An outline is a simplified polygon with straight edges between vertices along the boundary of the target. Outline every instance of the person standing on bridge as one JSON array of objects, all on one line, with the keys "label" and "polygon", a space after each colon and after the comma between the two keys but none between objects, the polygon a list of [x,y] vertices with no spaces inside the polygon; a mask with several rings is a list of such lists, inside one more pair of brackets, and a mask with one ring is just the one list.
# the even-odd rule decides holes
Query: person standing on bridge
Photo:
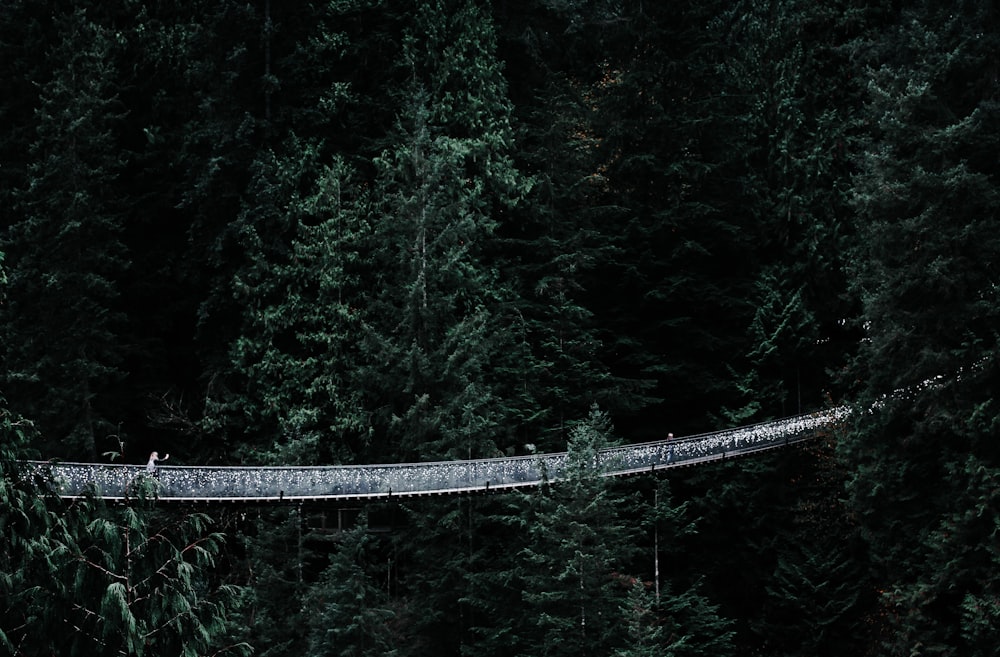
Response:
[{"label": "person standing on bridge", "polygon": [[146,467],[146,471],[148,475],[156,476],[157,468],[157,463],[162,460],[163,461],[169,459],[169,454],[165,454],[164,459],[160,459],[157,451],[153,451],[150,456]]}]

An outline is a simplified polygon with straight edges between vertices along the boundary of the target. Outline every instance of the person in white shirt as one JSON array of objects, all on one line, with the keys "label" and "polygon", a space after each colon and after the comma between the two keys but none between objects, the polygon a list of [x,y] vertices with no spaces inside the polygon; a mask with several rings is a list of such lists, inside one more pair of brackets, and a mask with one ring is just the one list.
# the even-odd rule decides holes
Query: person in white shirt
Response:
[{"label": "person in white shirt", "polygon": [[165,455],[161,460],[159,457],[157,451],[153,451],[150,456],[147,464],[146,469],[147,474],[154,475],[156,474],[157,462],[162,461],[169,459],[169,454],[165,454]]}]

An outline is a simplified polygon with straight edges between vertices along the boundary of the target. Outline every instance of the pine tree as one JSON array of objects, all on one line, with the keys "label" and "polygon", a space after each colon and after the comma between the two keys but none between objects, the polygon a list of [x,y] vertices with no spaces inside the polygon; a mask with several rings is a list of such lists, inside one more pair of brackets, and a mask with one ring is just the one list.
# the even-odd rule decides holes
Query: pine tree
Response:
[{"label": "pine tree", "polygon": [[[975,619],[963,617],[996,588],[993,575],[978,571],[995,551],[993,532],[974,519],[984,502],[982,481],[990,479],[996,467],[995,422],[997,297],[990,266],[999,249],[993,218],[997,212],[995,75],[998,32],[996,11],[979,3],[919,3],[902,8],[884,38],[858,46],[857,53],[869,62],[866,116],[871,126],[870,138],[859,158],[860,171],[853,191],[862,233],[853,257],[853,286],[863,303],[865,340],[852,375],[858,383],[860,409],[854,431],[842,452],[853,470],[849,485],[850,502],[868,541],[884,598],[886,627],[882,655],[907,654],[917,643],[930,654],[965,654],[974,650],[979,636]],[[951,537],[962,532],[961,547]]]},{"label": "pine tree", "polygon": [[539,492],[533,502],[526,525],[530,544],[521,552],[521,583],[526,652],[539,655],[606,655],[623,641],[617,613],[626,598],[630,581],[625,569],[635,549],[635,531],[624,522],[623,509],[626,499],[614,495],[601,475],[603,465],[599,462],[598,451],[609,444],[611,429],[607,416],[595,408],[587,419],[572,430],[564,478]]},{"label": "pine tree", "polygon": [[[744,331],[749,322],[750,252],[746,232],[739,229],[739,200],[731,183],[730,156],[735,130],[720,107],[719,39],[707,26],[718,8],[714,3],[626,6],[609,3],[572,4],[552,3],[547,7],[562,20],[571,45],[566,50],[578,60],[559,62],[574,127],[572,144],[581,154],[568,162],[586,167],[566,174],[569,208],[583,238],[600,245],[599,258],[586,274],[587,308],[593,314],[602,346],[601,358],[617,381],[633,384],[618,401],[628,398],[632,403],[614,411],[621,430],[637,440],[662,437],[664,417],[671,417],[674,431],[701,429],[736,392],[725,364],[737,361],[746,350]],[[712,364],[690,358],[696,353],[715,353]]]},{"label": "pine tree", "polygon": [[51,47],[49,19],[54,13],[48,3],[16,0],[5,4],[0,14],[0,76],[5,92],[0,100],[0,116],[7,128],[0,137],[0,152],[3,152],[4,165],[0,170],[0,231],[5,230],[18,217],[14,210],[17,191],[26,187],[28,161],[32,160],[28,149],[35,138],[34,125],[35,110],[38,106],[39,88],[34,82],[48,77],[46,50]]},{"label": "pine tree", "polygon": [[113,393],[123,376],[121,364],[125,347],[119,339],[122,321],[118,282],[130,263],[122,238],[124,211],[116,180],[124,165],[115,134],[124,114],[116,86],[120,34],[92,21],[84,8],[61,12],[55,19],[58,40],[51,52],[52,76],[42,83],[28,170],[29,182],[16,199],[18,218],[4,236],[10,264],[10,297],[2,316],[4,380],[11,407],[35,421],[46,442],[47,454],[94,459],[116,432],[121,414],[121,395]]},{"label": "pine tree", "polygon": [[238,223],[247,263],[232,280],[233,297],[244,302],[242,329],[230,347],[231,363],[218,378],[209,398],[203,426],[229,436],[249,458],[270,460],[281,464],[351,462],[364,452],[367,423],[361,405],[360,392],[352,376],[358,359],[355,346],[362,334],[358,307],[364,304],[357,276],[359,255],[367,230],[359,215],[362,199],[353,199],[351,173],[341,160],[321,166],[316,148],[292,139],[283,156],[270,154],[256,165],[253,200],[241,213]]},{"label": "pine tree", "polygon": [[523,612],[521,577],[524,571],[518,556],[529,544],[528,528],[530,523],[531,496],[521,493],[511,493],[474,501],[469,507],[469,515],[466,525],[470,539],[466,549],[466,562],[460,603],[465,606],[467,631],[459,653],[464,656],[501,657],[512,654],[524,654],[528,649],[525,643],[529,633],[525,631],[527,618]]},{"label": "pine tree", "polygon": [[373,192],[373,252],[370,256],[375,288],[364,318],[368,331],[363,345],[367,360],[364,385],[376,435],[392,458],[404,460],[488,456],[505,443],[504,405],[497,392],[499,384],[493,366],[509,338],[513,318],[505,313],[509,295],[495,268],[484,259],[485,245],[492,236],[503,208],[515,202],[523,184],[509,157],[511,137],[506,96],[493,49],[492,25],[473,1],[419,5],[403,39],[402,61],[409,76],[401,100],[399,121],[376,163],[377,175]]},{"label": "pine tree", "polygon": [[372,539],[366,522],[362,520],[356,527],[346,531],[339,539],[338,548],[331,561],[305,599],[305,603],[312,611],[309,620],[309,657],[362,657],[368,655],[400,655],[406,653],[392,630],[393,612],[389,609],[386,592],[376,585],[369,573],[372,567],[370,554]]}]

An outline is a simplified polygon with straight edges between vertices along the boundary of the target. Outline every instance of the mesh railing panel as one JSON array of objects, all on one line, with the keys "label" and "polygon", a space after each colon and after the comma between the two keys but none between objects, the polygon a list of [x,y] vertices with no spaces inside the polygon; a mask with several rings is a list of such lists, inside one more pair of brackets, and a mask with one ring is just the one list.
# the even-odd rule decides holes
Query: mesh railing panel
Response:
[{"label": "mesh railing panel", "polygon": [[[158,495],[163,500],[280,500],[331,498],[353,499],[458,493],[535,486],[544,480],[557,481],[565,474],[566,452],[531,456],[463,461],[350,466],[262,467],[160,466],[157,473]],[[846,415],[844,407],[826,411],[689,437],[616,447],[601,451],[601,471],[608,476],[622,476],[659,468],[688,465],[771,448],[812,437]],[[108,500],[135,497],[143,480],[149,477],[142,465],[31,462],[31,467],[53,479],[58,495],[75,498],[93,490]]]}]

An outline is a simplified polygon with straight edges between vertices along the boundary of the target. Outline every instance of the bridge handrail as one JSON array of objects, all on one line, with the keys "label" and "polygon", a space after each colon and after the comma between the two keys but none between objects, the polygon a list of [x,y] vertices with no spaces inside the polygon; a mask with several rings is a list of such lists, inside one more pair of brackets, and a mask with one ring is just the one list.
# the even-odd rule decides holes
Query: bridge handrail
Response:
[{"label": "bridge handrail", "polygon": [[[183,501],[224,501],[387,498],[393,496],[433,495],[536,486],[543,481],[557,481],[564,476],[567,452],[468,460],[388,464],[314,466],[159,466],[157,479],[160,499]],[[812,437],[816,432],[848,414],[845,406],[774,421],[677,438],[611,447],[600,451],[601,471],[607,476],[623,476],[666,467],[678,467],[776,447]],[[53,478],[60,497],[80,497],[90,490],[98,491],[105,499],[124,499],[136,495],[137,483],[147,476],[144,465],[30,461],[28,466]]]}]

